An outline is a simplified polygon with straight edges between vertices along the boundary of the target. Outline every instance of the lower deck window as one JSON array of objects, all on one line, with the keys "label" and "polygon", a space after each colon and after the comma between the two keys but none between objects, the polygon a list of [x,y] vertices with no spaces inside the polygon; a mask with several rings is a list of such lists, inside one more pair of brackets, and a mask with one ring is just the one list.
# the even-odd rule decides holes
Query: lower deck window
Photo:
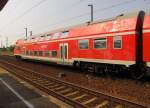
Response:
[{"label": "lower deck window", "polygon": [[114,48],[115,49],[121,49],[122,47],[122,37],[120,36],[116,36],[113,38],[114,46],[113,44]]},{"label": "lower deck window", "polygon": [[26,51],[26,55],[29,55],[29,51]]},{"label": "lower deck window", "polygon": [[34,51],[34,56],[37,56],[38,55],[37,51]]},{"label": "lower deck window", "polygon": [[43,51],[39,51],[39,56],[43,56]]},{"label": "lower deck window", "polygon": [[53,57],[57,57],[57,51],[53,51],[51,52],[52,56]]},{"label": "lower deck window", "polygon": [[45,56],[48,57],[50,56],[50,52],[49,51],[45,51]]},{"label": "lower deck window", "polygon": [[94,39],[94,48],[99,49],[103,49],[107,48],[107,39],[105,38],[96,38],[98,39]]},{"label": "lower deck window", "polygon": [[83,39],[85,40],[79,40],[78,43],[79,49],[88,49],[89,47],[89,40],[87,39]]},{"label": "lower deck window", "polygon": [[30,51],[30,55],[32,56],[33,55],[33,51]]}]

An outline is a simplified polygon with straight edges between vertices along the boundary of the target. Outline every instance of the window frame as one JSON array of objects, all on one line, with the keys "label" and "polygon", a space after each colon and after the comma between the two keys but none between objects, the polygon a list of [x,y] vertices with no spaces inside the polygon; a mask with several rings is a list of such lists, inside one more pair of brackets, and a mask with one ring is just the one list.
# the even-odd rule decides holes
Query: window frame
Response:
[{"label": "window frame", "polygon": [[[81,39],[79,40],[78,41],[78,49],[83,50],[88,50],[90,46],[89,47],[90,39]],[[84,41],[82,40],[88,40],[88,48],[81,49],[80,46],[80,41]]]},{"label": "window frame", "polygon": [[43,51],[38,51],[38,56],[42,57],[43,55]]},{"label": "window frame", "polygon": [[52,37],[52,33],[51,35],[50,33],[46,35],[45,40],[50,40]]},{"label": "window frame", "polygon": [[[93,41],[93,48],[99,50],[107,49],[108,47],[108,38],[107,37],[97,37],[99,38],[94,38]],[[104,48],[95,48],[95,40],[98,39],[104,39],[105,38],[106,40],[106,47]]]},{"label": "window frame", "polygon": [[33,53],[34,56],[38,56],[38,51],[34,51],[34,55]]},{"label": "window frame", "polygon": [[61,38],[64,39],[64,38],[68,38],[69,34],[69,31],[63,31],[61,34]]},{"label": "window frame", "polygon": [[[46,50],[48,51],[44,51],[44,57],[50,57],[50,51]],[[48,54],[48,55],[47,56],[47,54]]]},{"label": "window frame", "polygon": [[[59,32],[55,32],[57,33],[53,33],[52,39],[59,39]],[[57,36],[57,37],[56,38],[56,36]]]},{"label": "window frame", "polygon": [[[57,58],[58,54],[57,50],[52,50],[51,52],[51,56],[52,58]],[[52,52],[55,51],[56,52],[56,56],[54,57],[53,57],[53,53]]]},{"label": "window frame", "polygon": [[[122,36],[114,36],[113,39],[113,49],[122,49]],[[115,48],[115,43],[114,45],[115,41],[115,37],[117,37],[121,38],[121,47],[119,48]]]}]

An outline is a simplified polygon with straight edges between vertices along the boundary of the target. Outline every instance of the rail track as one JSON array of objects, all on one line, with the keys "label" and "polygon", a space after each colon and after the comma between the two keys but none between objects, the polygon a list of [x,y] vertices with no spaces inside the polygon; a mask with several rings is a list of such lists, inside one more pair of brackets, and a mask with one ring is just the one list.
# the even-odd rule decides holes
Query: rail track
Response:
[{"label": "rail track", "polygon": [[108,95],[82,87],[60,80],[45,75],[34,71],[17,65],[4,61],[0,60],[0,66],[4,68],[13,74],[31,84],[45,92],[71,105],[76,108],[146,108],[145,106],[139,105],[128,100],[126,100],[112,96]]}]

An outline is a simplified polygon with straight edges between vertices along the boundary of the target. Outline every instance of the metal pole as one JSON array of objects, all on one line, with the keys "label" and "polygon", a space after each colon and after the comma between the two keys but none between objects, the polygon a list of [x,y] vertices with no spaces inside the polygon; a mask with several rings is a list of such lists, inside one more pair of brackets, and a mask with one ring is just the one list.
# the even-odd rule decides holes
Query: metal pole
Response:
[{"label": "metal pole", "polygon": [[94,5],[90,4],[87,6],[91,7],[91,22],[93,22],[93,6]]},{"label": "metal pole", "polygon": [[32,31],[30,31],[30,36],[32,36]]},{"label": "metal pole", "polygon": [[6,37],[6,49],[8,46],[8,37]]},{"label": "metal pole", "polygon": [[1,48],[3,48],[3,41],[1,39]]},{"label": "metal pole", "polygon": [[25,29],[26,35],[26,40],[27,38],[27,33],[28,29],[26,27]]}]

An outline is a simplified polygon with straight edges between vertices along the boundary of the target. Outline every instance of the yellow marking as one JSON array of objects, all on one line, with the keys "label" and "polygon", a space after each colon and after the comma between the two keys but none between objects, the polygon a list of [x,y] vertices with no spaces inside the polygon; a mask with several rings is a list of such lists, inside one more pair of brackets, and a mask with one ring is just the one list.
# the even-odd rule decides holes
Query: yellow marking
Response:
[{"label": "yellow marking", "polygon": [[66,86],[61,86],[57,88],[52,89],[54,90],[58,90],[64,88]]},{"label": "yellow marking", "polygon": [[82,98],[86,96],[87,96],[87,94],[83,94],[83,95],[73,98],[73,100],[81,99]]},{"label": "yellow marking", "polygon": [[85,105],[94,101],[98,98],[96,97],[90,99],[89,100],[82,103],[83,104]]},{"label": "yellow marking", "polygon": [[59,92],[60,93],[64,93],[69,91],[73,89],[70,88],[68,89],[66,89]]},{"label": "yellow marking", "polygon": [[114,107],[116,108],[125,108],[121,105],[117,105],[117,106]]},{"label": "yellow marking", "polygon": [[4,69],[0,67],[0,74],[5,74],[9,72]]},{"label": "yellow marking", "polygon": [[79,91],[74,91],[76,92],[72,92],[65,95],[65,96],[69,96],[79,93]]},{"label": "yellow marking", "polygon": [[103,101],[103,102],[94,107],[95,108],[101,108],[105,106],[110,102],[106,101]]}]

